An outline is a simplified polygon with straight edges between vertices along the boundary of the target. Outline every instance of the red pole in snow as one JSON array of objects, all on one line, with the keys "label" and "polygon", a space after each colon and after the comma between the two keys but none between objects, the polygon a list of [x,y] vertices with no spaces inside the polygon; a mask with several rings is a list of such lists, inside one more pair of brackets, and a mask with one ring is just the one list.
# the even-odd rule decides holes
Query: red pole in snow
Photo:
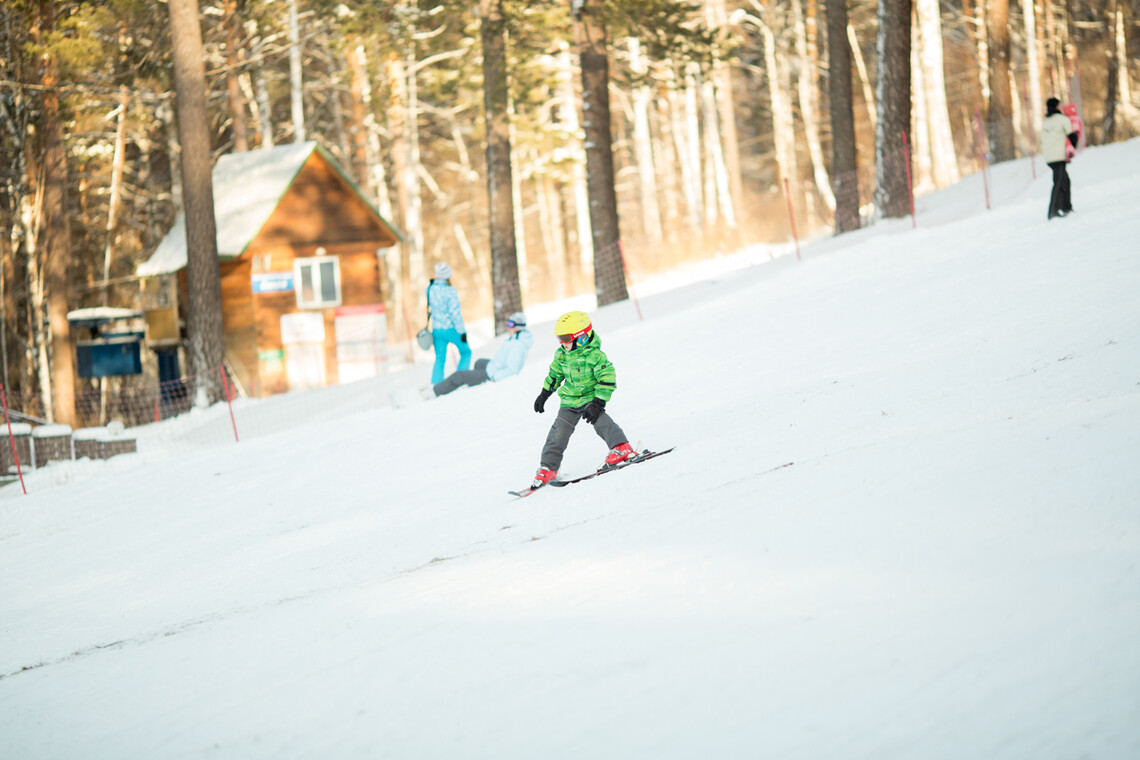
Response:
[{"label": "red pole in snow", "polygon": [[25,495],[27,494],[26,487],[22,475],[22,471],[11,428],[11,423],[9,417],[4,388],[0,384],[0,406],[3,406],[4,417],[8,432],[11,449],[13,458],[16,463],[17,470],[23,491]]},{"label": "red pole in snow", "polygon": [[220,367],[221,376],[228,406],[235,436],[235,441],[239,442],[238,434],[232,406],[232,400],[230,390],[223,363]]},{"label": "red pole in snow", "polygon": [[912,220],[912,229],[916,228],[915,208],[909,146],[906,130],[901,131],[908,188],[908,195]]},{"label": "red pole in snow", "polygon": [[795,221],[788,180],[785,177],[783,182],[787,201],[791,229],[795,243],[797,260],[802,261],[798,240]]},{"label": "red pole in snow", "polygon": [[623,247],[620,238],[616,243],[621,260],[629,294],[633,301],[635,306],[639,321],[643,321],[643,317],[640,308],[639,302],[634,292],[632,280],[626,260]]},{"label": "red pole in snow", "polygon": [[988,184],[988,161],[984,150],[983,139],[982,123],[979,110],[976,106],[975,113],[976,135],[976,142],[979,159],[981,161],[983,181],[986,205],[987,210],[991,210],[991,202]]}]

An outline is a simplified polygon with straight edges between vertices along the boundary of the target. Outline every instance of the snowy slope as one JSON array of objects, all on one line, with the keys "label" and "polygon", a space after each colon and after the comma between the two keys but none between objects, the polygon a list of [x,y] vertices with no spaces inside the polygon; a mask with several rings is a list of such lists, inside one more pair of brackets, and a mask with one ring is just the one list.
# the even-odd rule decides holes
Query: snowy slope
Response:
[{"label": "snowy slope", "polygon": [[[522,375],[396,411],[377,403],[374,383],[337,389],[338,399],[360,392],[359,412],[170,457],[151,451],[53,478],[50,467],[29,476],[27,497],[10,485],[0,495],[0,758],[869,758],[1134,758],[1140,756],[1140,467],[1140,260],[1140,140],[1084,152],[1072,166],[1076,215],[1046,223],[1048,180],[1032,181],[1026,161],[994,167],[994,209],[986,212],[978,176],[919,201],[917,231],[904,219],[805,247],[803,261],[758,249],[640,288],[642,320],[629,302],[590,311],[620,378],[610,410],[636,443],[678,451],[618,473],[516,502],[504,493],[529,481],[552,416],[530,409],[554,345],[549,321],[568,304],[530,309],[537,345]],[[604,445],[582,425],[562,467],[568,475],[600,462]],[[405,381],[424,382],[430,369],[422,364]]]}]

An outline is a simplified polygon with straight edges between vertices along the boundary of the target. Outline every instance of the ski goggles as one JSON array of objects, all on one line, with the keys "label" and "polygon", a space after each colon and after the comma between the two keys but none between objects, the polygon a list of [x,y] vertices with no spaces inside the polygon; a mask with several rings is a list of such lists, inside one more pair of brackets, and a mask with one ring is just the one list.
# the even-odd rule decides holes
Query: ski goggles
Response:
[{"label": "ski goggles", "polygon": [[562,348],[568,351],[577,346],[585,345],[590,340],[590,333],[592,326],[587,327],[575,333],[569,334],[562,334],[557,336]]}]

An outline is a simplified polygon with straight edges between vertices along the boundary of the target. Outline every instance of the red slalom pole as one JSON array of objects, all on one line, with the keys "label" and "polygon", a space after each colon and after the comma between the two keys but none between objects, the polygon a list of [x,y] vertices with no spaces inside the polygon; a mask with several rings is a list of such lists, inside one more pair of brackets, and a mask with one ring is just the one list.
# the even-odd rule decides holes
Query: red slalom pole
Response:
[{"label": "red slalom pole", "polygon": [[235,437],[235,442],[239,442],[238,434],[232,406],[232,402],[230,390],[223,363],[219,366],[220,370],[225,394],[228,406]]},{"label": "red slalom pole", "polygon": [[624,254],[624,250],[620,238],[616,243],[620,258],[622,262],[622,266],[630,296],[633,300],[639,321],[643,321],[643,317],[640,308],[639,302],[634,292],[632,280]]},{"label": "red slalom pole", "polygon": [[802,262],[798,240],[798,237],[790,194],[789,184],[786,177],[783,181],[785,191],[791,228],[796,249],[797,260]]},{"label": "red slalom pole", "polygon": [[26,487],[22,475],[22,470],[17,451],[14,442],[14,437],[11,430],[11,424],[7,408],[5,391],[2,385],[0,385],[0,406],[3,406],[4,417],[8,432],[11,449],[13,458],[16,463],[17,470],[23,491],[26,496],[27,493]]},{"label": "red slalom pole", "polygon": [[977,147],[979,158],[981,163],[986,205],[987,211],[992,209],[989,189],[988,184],[988,162],[984,151],[982,125],[979,108],[975,108],[976,139]]},{"label": "red slalom pole", "polygon": [[915,209],[913,187],[909,145],[906,131],[902,130],[901,134],[902,138],[908,190],[908,195],[912,220],[912,229],[916,229],[916,224]]}]

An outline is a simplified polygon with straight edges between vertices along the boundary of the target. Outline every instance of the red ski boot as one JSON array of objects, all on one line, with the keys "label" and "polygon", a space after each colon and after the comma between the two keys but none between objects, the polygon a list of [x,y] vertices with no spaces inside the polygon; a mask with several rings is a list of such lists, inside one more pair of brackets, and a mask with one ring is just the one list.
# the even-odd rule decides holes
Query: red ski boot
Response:
[{"label": "red ski boot", "polygon": [[609,452],[605,458],[604,467],[607,468],[613,467],[629,459],[638,453],[626,442],[618,445]]},{"label": "red ski boot", "polygon": [[554,479],[557,474],[556,470],[545,468],[539,468],[531,485],[531,489],[533,490],[548,484]]}]

